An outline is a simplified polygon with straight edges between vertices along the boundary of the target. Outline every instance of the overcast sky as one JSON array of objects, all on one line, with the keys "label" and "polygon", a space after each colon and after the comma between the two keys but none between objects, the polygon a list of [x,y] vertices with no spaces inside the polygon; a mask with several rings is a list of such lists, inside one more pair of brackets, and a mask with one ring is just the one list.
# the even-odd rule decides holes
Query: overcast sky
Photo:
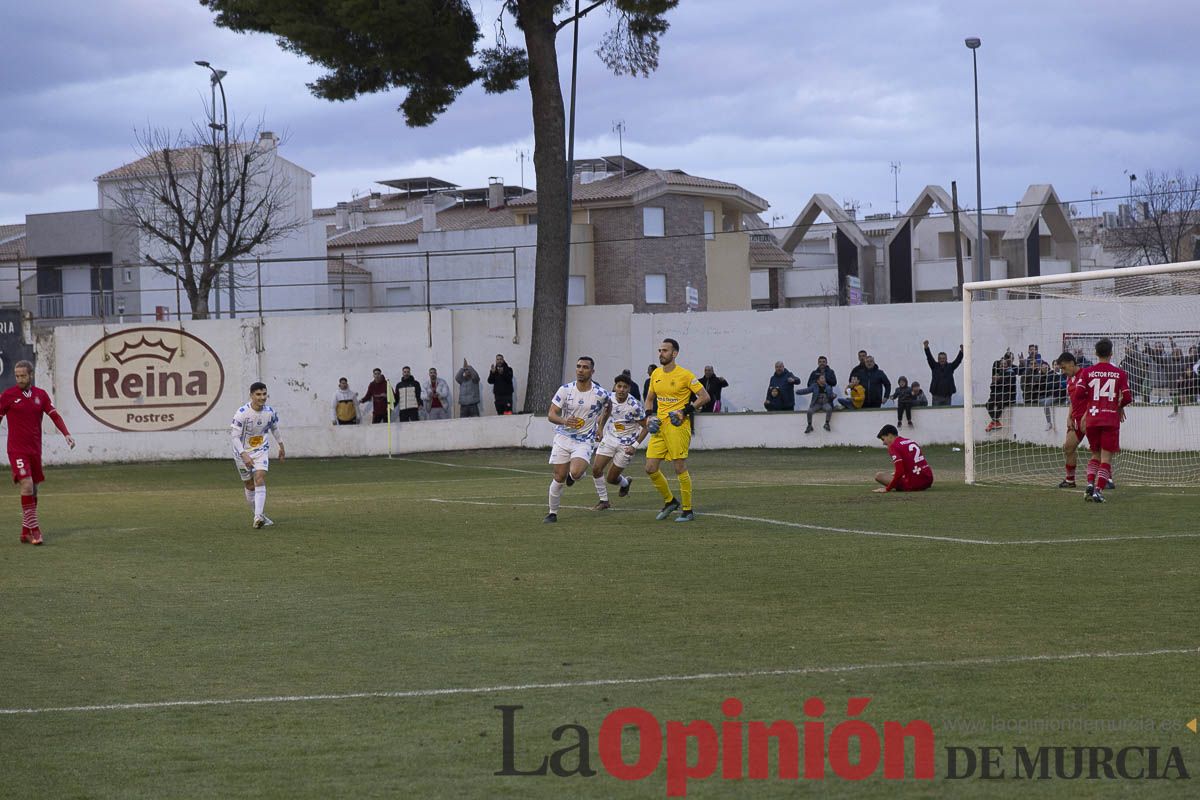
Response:
[{"label": "overcast sky", "polygon": [[[984,207],[1016,203],[1030,183],[1052,183],[1063,201],[1080,201],[1086,214],[1093,189],[1113,198],[1129,192],[1127,173],[1153,168],[1200,173],[1200,106],[1195,99],[1200,18],[1190,1],[1012,0],[1008,3],[904,2],[817,3],[800,0],[683,0],[662,43],[661,68],[647,80],[609,75],[593,52],[610,19],[596,11],[582,26],[576,154],[581,157],[617,153],[613,121],[625,121],[624,154],[646,165],[736,182],[771,202],[766,219],[779,215],[789,223],[815,191],[860,204],[862,214],[893,211],[893,162],[899,162],[899,205],[903,212],[925,184],[957,181],[964,206],[975,203],[975,151],[971,56],[963,37],[980,36],[979,65]],[[314,204],[323,207],[378,188],[378,180],[431,174],[465,186],[483,186],[493,174],[515,184],[522,178],[517,151],[533,152],[527,87],[499,97],[471,88],[431,128],[408,129],[396,109],[403,96],[398,91],[337,104],[313,98],[304,85],[320,73],[298,56],[282,52],[270,36],[236,34],[214,27],[211,13],[195,0],[65,0],[41,4],[5,0],[0,38],[0,223],[22,222],[26,214],[96,207],[95,176],[136,158],[136,133],[147,128],[189,129],[209,100],[208,72],[192,63],[201,58],[228,72],[224,82],[232,114],[286,135],[283,155],[314,173]],[[496,0],[473,0],[487,31],[495,14]],[[566,90],[571,40],[565,31],[559,41]],[[525,185],[533,186],[532,165],[525,163]]]}]

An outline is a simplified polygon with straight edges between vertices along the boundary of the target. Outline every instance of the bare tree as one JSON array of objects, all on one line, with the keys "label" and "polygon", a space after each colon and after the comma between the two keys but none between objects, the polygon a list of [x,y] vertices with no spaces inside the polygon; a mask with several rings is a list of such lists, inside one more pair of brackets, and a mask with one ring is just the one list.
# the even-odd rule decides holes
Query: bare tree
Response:
[{"label": "bare tree", "polygon": [[150,129],[138,135],[137,146],[143,157],[121,169],[112,198],[125,224],[137,230],[142,240],[142,257],[161,272],[177,279],[186,293],[194,320],[210,317],[210,297],[223,269],[232,262],[257,252],[282,239],[305,223],[295,212],[293,189],[277,162],[277,141],[257,126],[247,134],[247,129],[239,124],[218,142],[213,132],[221,128],[208,107],[204,124],[197,123],[190,133]]},{"label": "bare tree", "polygon": [[1186,175],[1181,169],[1172,174],[1147,169],[1133,186],[1131,199],[1133,207],[1132,219],[1104,232],[1103,246],[1112,252],[1121,263],[1127,266],[1172,263],[1193,260],[1196,256],[1196,239],[1200,226],[1200,175]]}]

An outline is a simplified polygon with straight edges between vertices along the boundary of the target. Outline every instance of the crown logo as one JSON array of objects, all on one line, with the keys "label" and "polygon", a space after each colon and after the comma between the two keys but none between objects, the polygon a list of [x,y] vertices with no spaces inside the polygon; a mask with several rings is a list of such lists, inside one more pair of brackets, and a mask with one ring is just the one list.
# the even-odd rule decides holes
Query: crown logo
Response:
[{"label": "crown logo", "polygon": [[124,342],[121,350],[112,353],[112,357],[121,365],[136,359],[153,359],[168,363],[172,361],[178,349],[166,346],[161,339],[150,341],[143,335],[136,343]]}]

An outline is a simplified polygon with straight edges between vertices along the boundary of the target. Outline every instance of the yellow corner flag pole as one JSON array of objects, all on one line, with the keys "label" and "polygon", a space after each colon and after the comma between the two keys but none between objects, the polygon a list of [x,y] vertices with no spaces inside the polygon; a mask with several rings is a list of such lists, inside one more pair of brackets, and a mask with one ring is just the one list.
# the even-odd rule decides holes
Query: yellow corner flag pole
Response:
[{"label": "yellow corner flag pole", "polygon": [[394,393],[392,385],[388,381],[387,386],[387,419],[388,455],[389,459],[393,457],[392,450],[392,417],[394,406]]}]

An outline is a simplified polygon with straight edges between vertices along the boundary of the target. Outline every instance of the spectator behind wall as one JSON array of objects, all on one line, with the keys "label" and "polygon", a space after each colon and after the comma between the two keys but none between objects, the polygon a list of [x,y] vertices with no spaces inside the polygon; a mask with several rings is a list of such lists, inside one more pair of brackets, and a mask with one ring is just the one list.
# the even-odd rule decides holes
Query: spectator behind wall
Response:
[{"label": "spectator behind wall", "polygon": [[[790,411],[794,410],[795,402],[794,386],[800,384],[800,379],[788,370],[782,361],[776,361],[774,367],[774,371],[769,380],[768,393],[768,403],[775,402],[779,403],[779,408],[772,408],[769,410],[783,410]],[[779,389],[778,395],[772,401],[771,389]]]},{"label": "spectator behind wall", "polygon": [[456,373],[455,380],[459,387],[460,417],[480,417],[480,377],[477,371],[469,365],[468,360],[464,357],[463,366]]},{"label": "spectator behind wall", "polygon": [[704,368],[704,375],[699,379],[709,396],[709,401],[700,408],[700,412],[709,413],[718,413],[722,410],[721,403],[721,391],[729,385],[727,380],[716,375],[713,366],[707,364]]},{"label": "spectator behind wall", "polygon": [[863,365],[864,369],[860,381],[865,390],[866,396],[864,407],[869,408],[880,408],[891,392],[891,382],[887,375],[875,362],[873,356],[867,355]]},{"label": "spectator behind wall", "polygon": [[402,370],[402,378],[396,385],[394,389],[395,406],[397,410],[397,418],[399,422],[410,421],[418,421],[421,407],[421,386],[412,374],[410,366],[404,366]]},{"label": "spectator behind wall", "polygon": [[958,354],[953,362],[949,362],[945,351],[939,352],[935,361],[929,347],[929,340],[924,340],[923,347],[931,372],[929,391],[932,406],[949,406],[957,389],[954,378],[954,373],[963,360],[963,344],[960,345]]},{"label": "spectator behind wall", "polygon": [[507,363],[503,354],[497,354],[494,363],[489,367],[488,383],[493,386],[494,401],[497,414],[501,415],[512,414],[514,401],[515,390],[514,371]]},{"label": "spectator behind wall", "polygon": [[360,403],[365,404],[370,403],[372,407],[372,424],[386,423],[388,418],[388,398],[390,391],[387,381],[380,368],[374,368],[372,380],[364,393]]},{"label": "spectator behind wall", "polygon": [[843,408],[849,410],[860,409],[864,407],[866,396],[865,388],[860,384],[858,376],[852,374],[844,391],[845,396],[838,399],[838,404]]},{"label": "spectator behind wall", "polygon": [[358,412],[359,394],[349,389],[348,378],[340,377],[333,402],[333,425],[353,425],[358,423]]},{"label": "spectator behind wall", "polygon": [[425,418],[431,420],[450,418],[452,400],[448,383],[444,379],[439,377],[436,368],[429,368],[429,381],[422,386],[422,392]]}]

